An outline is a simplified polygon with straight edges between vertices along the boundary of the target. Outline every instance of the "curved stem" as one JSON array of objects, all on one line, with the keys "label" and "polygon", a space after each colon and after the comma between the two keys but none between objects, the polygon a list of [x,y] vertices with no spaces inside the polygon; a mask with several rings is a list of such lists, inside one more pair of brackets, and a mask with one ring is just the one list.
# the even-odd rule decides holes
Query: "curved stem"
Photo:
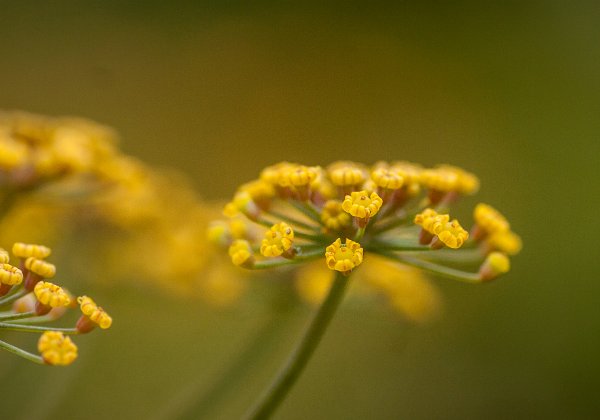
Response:
[{"label": "curved stem", "polygon": [[320,232],[320,226],[312,225],[305,223],[294,218],[279,212],[273,210],[269,210],[264,212],[277,219],[294,225],[298,227],[313,231]]},{"label": "curved stem", "polygon": [[319,247],[315,249],[305,250],[300,248],[301,251],[292,259],[286,259],[281,257],[275,258],[271,258],[263,260],[257,261],[254,264],[250,269],[265,269],[282,266],[289,265],[297,264],[300,262],[309,261],[323,256],[324,252],[322,247]]},{"label": "curved stem", "polygon": [[348,277],[336,271],[336,276],[326,299],[316,313],[300,341],[276,376],[272,383],[261,396],[258,401],[250,410],[244,418],[251,420],[266,419],[273,413],[286,396],[302,372],[320,341],[342,298],[348,283]]},{"label": "curved stem", "polygon": [[76,335],[81,333],[75,328],[66,328],[44,327],[28,325],[22,325],[14,323],[5,322],[0,322],[0,330],[5,330],[25,332],[39,332],[54,331],[61,332],[68,335]]},{"label": "curved stem", "polygon": [[378,254],[410,266],[416,267],[428,272],[459,281],[475,284],[482,283],[482,279],[478,273],[471,273],[437,264],[417,258],[382,250]]},{"label": "curved stem", "polygon": [[17,313],[12,313],[0,314],[0,321],[19,320],[26,318],[31,318],[36,316],[37,314],[33,311],[29,311],[31,312]]},{"label": "curved stem", "polygon": [[7,296],[6,296],[2,299],[0,299],[0,306],[6,305],[13,302],[21,297],[25,296],[25,295],[30,292],[22,288],[15,292]]},{"label": "curved stem", "polygon": [[35,363],[40,364],[45,364],[41,356],[30,353],[22,349],[12,345],[3,341],[0,341],[0,348],[8,351]]}]

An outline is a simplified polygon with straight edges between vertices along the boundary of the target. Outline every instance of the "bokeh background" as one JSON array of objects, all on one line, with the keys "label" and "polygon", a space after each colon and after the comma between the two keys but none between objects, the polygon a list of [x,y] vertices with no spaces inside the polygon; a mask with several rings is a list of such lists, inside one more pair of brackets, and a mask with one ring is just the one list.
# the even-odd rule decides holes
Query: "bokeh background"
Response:
[{"label": "bokeh background", "polygon": [[[445,299],[443,316],[429,325],[416,326],[381,307],[343,305],[310,365],[275,417],[280,419],[595,418],[600,414],[600,292],[597,245],[600,138],[600,6],[595,2],[403,2],[393,5],[375,2],[257,2],[148,2],[133,4],[118,1],[52,2],[2,2],[0,17],[0,107],[54,115],[79,115],[113,126],[120,132],[122,149],[152,165],[176,168],[188,176],[197,193],[207,200],[227,199],[239,184],[255,177],[263,166],[282,160],[324,165],[336,159],[350,159],[371,163],[379,159],[456,164],[478,174],[483,184],[479,195],[462,203],[465,214],[477,201],[489,202],[504,212],[525,241],[522,253],[513,260],[513,270],[497,282],[480,288],[436,279]],[[39,368],[6,353],[0,355],[0,419],[173,418],[197,395],[209,393],[236,354],[265,322],[267,310],[243,300],[231,308],[217,311],[200,303],[140,287],[140,283],[123,281],[111,285],[88,283],[85,288],[108,306],[116,321],[111,331],[79,339],[81,359],[66,369]],[[253,366],[242,366],[246,379],[216,399],[204,418],[238,418],[278,367],[310,313],[302,308],[296,314],[280,316],[287,332],[272,343],[269,355]],[[77,242],[68,264],[77,265]]]}]

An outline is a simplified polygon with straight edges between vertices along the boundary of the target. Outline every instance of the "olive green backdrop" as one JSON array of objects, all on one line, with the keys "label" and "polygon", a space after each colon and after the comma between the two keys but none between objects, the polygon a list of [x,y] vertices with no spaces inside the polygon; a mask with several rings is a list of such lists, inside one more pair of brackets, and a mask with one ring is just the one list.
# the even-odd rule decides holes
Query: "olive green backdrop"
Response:
[{"label": "olive green backdrop", "polygon": [[[437,419],[472,419],[591,418],[600,413],[600,280],[598,276],[598,162],[600,154],[600,6],[595,2],[482,2],[316,3],[178,2],[20,2],[2,2],[0,10],[0,107],[57,115],[81,115],[113,126],[121,132],[123,150],[155,165],[180,168],[205,199],[227,199],[239,183],[255,177],[263,166],[282,160],[324,165],[340,158],[371,163],[379,159],[405,159],[429,165],[446,162],[462,166],[480,175],[482,190],[461,207],[464,214],[479,200],[501,208],[524,239],[524,251],[513,260],[513,271],[494,284],[477,287],[437,280],[446,301],[442,318],[420,328],[379,307],[342,307],[310,365],[275,417],[281,419]],[[245,342],[262,325],[264,314],[245,302],[223,312],[124,284],[115,288],[88,285],[116,318],[113,330],[81,340],[80,361],[65,370],[33,366],[9,354],[0,354],[0,419],[170,418],[196,393],[207,392]],[[286,321],[290,327],[260,366],[248,367],[248,379],[216,403],[205,418],[238,418],[272,374],[301,329],[309,311],[302,311]]]}]

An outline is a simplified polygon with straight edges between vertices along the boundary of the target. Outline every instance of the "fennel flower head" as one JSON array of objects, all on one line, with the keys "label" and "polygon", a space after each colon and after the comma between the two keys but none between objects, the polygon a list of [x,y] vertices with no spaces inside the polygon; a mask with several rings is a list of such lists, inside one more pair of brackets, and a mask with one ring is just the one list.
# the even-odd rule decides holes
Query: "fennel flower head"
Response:
[{"label": "fennel flower head", "polygon": [[[422,278],[421,273],[426,272],[470,283],[489,282],[510,269],[509,257],[520,252],[521,241],[504,216],[490,205],[481,203],[474,208],[471,228],[451,216],[450,209],[462,196],[475,194],[479,188],[479,179],[468,171],[446,164],[430,168],[404,161],[378,162],[371,166],[349,161],[339,161],[324,167],[283,162],[264,168],[257,179],[241,185],[224,209],[226,220],[216,221],[209,230],[209,236],[213,241],[226,246],[233,264],[251,270],[300,265],[313,261],[325,270],[336,271],[346,276],[356,271],[369,283],[387,294],[393,306],[408,308],[415,307],[401,297],[412,290],[401,277]],[[317,300],[327,291],[322,283],[304,279],[299,285],[299,291],[310,300]],[[314,270],[303,270],[317,279]]]}]

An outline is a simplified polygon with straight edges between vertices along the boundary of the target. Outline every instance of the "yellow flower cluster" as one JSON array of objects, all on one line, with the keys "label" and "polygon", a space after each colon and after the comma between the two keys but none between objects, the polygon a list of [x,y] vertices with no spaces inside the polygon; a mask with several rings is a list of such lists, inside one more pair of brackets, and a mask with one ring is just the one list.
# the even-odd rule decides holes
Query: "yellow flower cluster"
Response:
[{"label": "yellow flower cluster", "polygon": [[82,314],[74,328],[50,328],[29,325],[29,321],[40,323],[54,320],[63,315],[67,307],[70,307],[74,299],[68,291],[57,285],[43,280],[56,274],[55,266],[45,260],[51,253],[50,248],[40,245],[17,242],[12,246],[13,253],[19,260],[19,267],[10,265],[8,252],[0,250],[1,259],[0,276],[2,283],[0,290],[0,309],[4,309],[0,314],[0,325],[5,331],[43,332],[38,342],[38,349],[41,356],[33,354],[0,340],[0,347],[34,362],[55,365],[68,365],[77,358],[77,347],[66,334],[79,334],[89,332],[97,324],[104,330],[112,325],[112,318],[85,295],[76,299],[81,305]]},{"label": "yellow flower cluster", "polygon": [[[234,301],[246,287],[246,281],[221,260],[220,253],[205,241],[205,232],[215,209],[199,199],[189,181],[175,171],[155,169],[119,150],[117,135],[111,128],[80,118],[50,117],[21,112],[0,112],[0,198],[3,202],[4,213],[0,214],[0,229],[5,240],[41,240],[50,243],[60,240],[68,243],[69,235],[93,233],[95,240],[77,250],[81,275],[100,271],[104,273],[101,280],[132,278],[151,283],[169,292],[197,298],[220,306]],[[46,280],[52,277],[51,266],[33,259],[26,264]],[[263,184],[245,186],[260,203],[261,195],[267,200],[274,195],[273,187],[262,190]],[[47,257],[41,249],[33,251],[14,249],[15,255],[25,254],[42,261]],[[288,177],[288,183],[299,184],[302,171]],[[17,282],[19,275],[0,272],[0,277]],[[232,233],[241,237],[233,227]]]},{"label": "yellow flower cluster", "polygon": [[[399,263],[415,272],[428,272],[472,283],[488,281],[509,270],[508,256],[516,254],[520,248],[520,241],[503,216],[488,205],[480,204],[474,210],[475,223],[470,234],[458,220],[449,218],[448,207],[464,195],[474,194],[480,186],[476,176],[458,167],[447,165],[426,168],[406,161],[378,162],[370,167],[357,162],[339,161],[326,167],[310,166],[287,162],[278,163],[262,170],[259,178],[242,185],[223,211],[230,221],[216,221],[212,231],[219,244],[229,246],[229,254],[234,264],[249,269],[262,269],[296,264],[325,257],[325,267],[349,276],[371,253]],[[396,290],[383,281],[380,286],[395,303],[401,301]],[[463,271],[455,266],[463,264],[471,267],[475,262],[480,268],[478,272]],[[317,294],[310,291],[315,282],[305,281],[300,288],[312,296]],[[224,228],[239,222],[245,217],[245,228]],[[266,229],[258,245],[256,229]],[[404,301],[399,306],[406,308],[410,306]],[[322,286],[315,286],[315,290],[323,290]]]}]

